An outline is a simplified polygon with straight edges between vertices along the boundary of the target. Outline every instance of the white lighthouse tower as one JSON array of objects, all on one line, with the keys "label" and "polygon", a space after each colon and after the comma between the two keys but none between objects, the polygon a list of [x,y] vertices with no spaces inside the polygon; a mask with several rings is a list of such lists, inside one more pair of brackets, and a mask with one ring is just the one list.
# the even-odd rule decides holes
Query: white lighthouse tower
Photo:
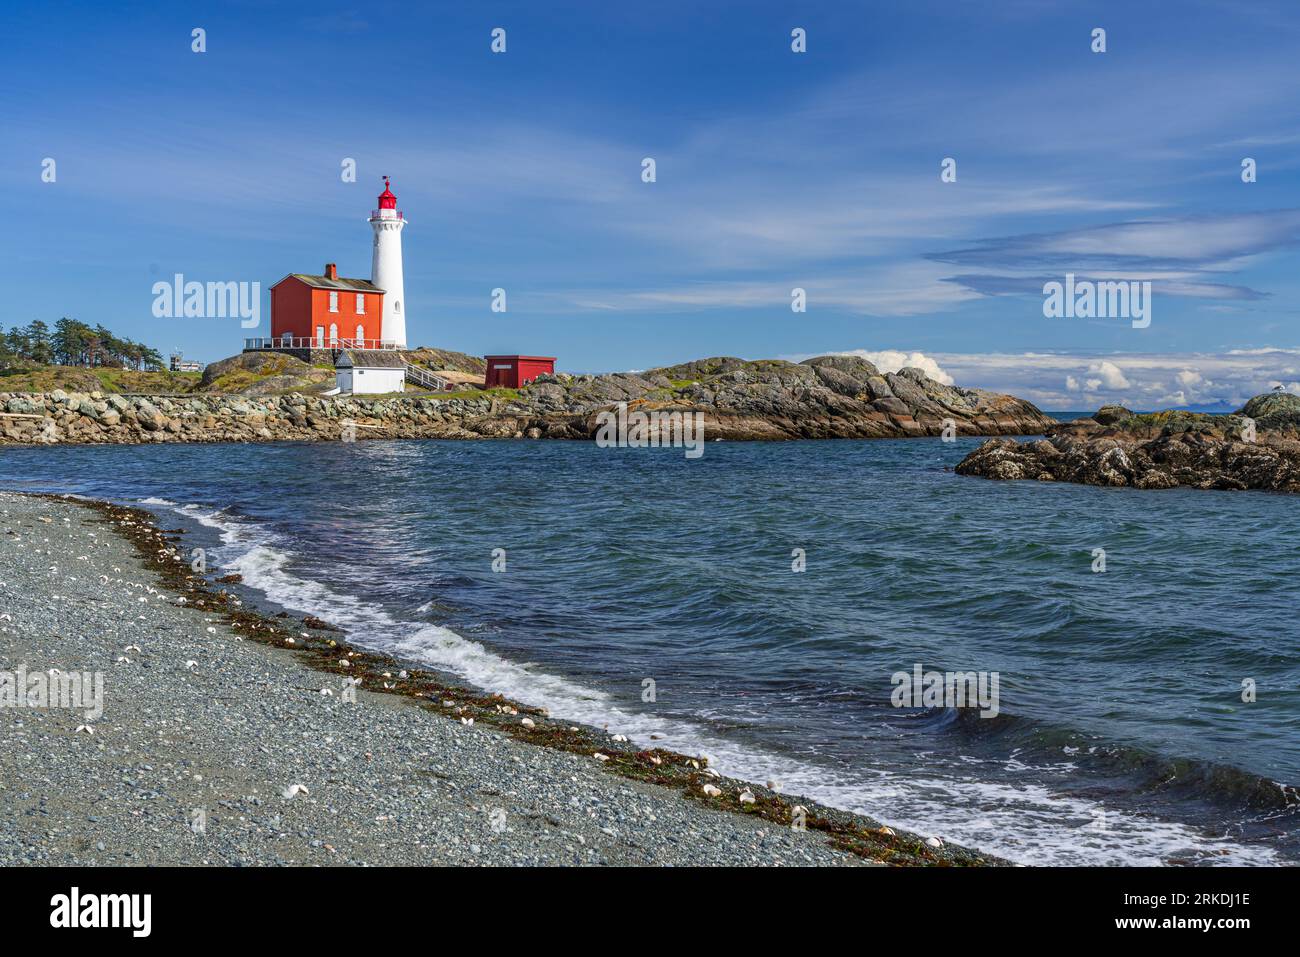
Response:
[{"label": "white lighthouse tower", "polygon": [[384,176],[385,189],[378,199],[378,209],[373,211],[369,220],[374,233],[371,283],[384,291],[380,338],[386,342],[391,342],[401,349],[407,349],[401,237],[405,222],[402,212],[396,208],[396,197],[390,190],[388,177]]}]

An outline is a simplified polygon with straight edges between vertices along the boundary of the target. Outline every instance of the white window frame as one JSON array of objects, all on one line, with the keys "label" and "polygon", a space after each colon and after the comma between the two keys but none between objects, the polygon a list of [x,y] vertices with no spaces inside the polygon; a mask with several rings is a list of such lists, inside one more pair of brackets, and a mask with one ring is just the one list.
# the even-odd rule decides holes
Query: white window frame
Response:
[{"label": "white window frame", "polygon": [[339,310],[338,305],[338,291],[329,291],[329,311],[336,314]]},{"label": "white window frame", "polygon": [[365,307],[365,295],[359,292],[356,296],[356,314],[361,315],[365,315],[366,312]]},{"label": "white window frame", "polygon": [[329,329],[330,346],[333,348],[338,346],[338,327],[337,323],[331,323]]},{"label": "white window frame", "polygon": [[364,347],[364,343],[365,339],[364,334],[364,327],[362,324],[358,324],[356,328],[356,340],[359,346]]}]

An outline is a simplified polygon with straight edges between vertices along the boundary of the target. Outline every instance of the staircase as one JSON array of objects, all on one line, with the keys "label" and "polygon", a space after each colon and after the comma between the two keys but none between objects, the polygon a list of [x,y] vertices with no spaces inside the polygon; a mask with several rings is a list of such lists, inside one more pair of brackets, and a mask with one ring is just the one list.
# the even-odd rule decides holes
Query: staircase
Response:
[{"label": "staircase", "polygon": [[405,365],[405,377],[406,381],[423,388],[435,391],[443,391],[449,385],[448,381],[421,367],[408,362],[403,358]]}]

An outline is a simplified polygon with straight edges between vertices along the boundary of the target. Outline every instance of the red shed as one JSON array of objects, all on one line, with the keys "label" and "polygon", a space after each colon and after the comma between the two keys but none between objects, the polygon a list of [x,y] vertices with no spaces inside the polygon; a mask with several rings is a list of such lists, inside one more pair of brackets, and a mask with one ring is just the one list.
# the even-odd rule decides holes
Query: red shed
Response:
[{"label": "red shed", "polygon": [[486,366],[485,377],[485,388],[503,387],[517,389],[534,380],[541,374],[554,374],[555,357],[549,357],[514,355],[490,355],[485,357]]}]

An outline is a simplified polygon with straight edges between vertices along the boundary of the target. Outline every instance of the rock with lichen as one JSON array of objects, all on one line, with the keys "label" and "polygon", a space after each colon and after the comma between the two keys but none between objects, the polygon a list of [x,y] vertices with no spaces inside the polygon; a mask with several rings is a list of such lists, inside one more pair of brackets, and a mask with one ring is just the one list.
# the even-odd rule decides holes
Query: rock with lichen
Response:
[{"label": "rock with lichen", "polygon": [[1180,410],[1138,414],[1118,406],[1104,407],[1093,416],[1060,424],[1046,431],[1046,439],[1026,444],[1001,438],[984,443],[955,467],[958,474],[1005,480],[1032,479],[1155,490],[1179,487],[1300,493],[1300,397],[1276,392],[1252,398],[1240,411],[1224,415],[1187,412]]}]

